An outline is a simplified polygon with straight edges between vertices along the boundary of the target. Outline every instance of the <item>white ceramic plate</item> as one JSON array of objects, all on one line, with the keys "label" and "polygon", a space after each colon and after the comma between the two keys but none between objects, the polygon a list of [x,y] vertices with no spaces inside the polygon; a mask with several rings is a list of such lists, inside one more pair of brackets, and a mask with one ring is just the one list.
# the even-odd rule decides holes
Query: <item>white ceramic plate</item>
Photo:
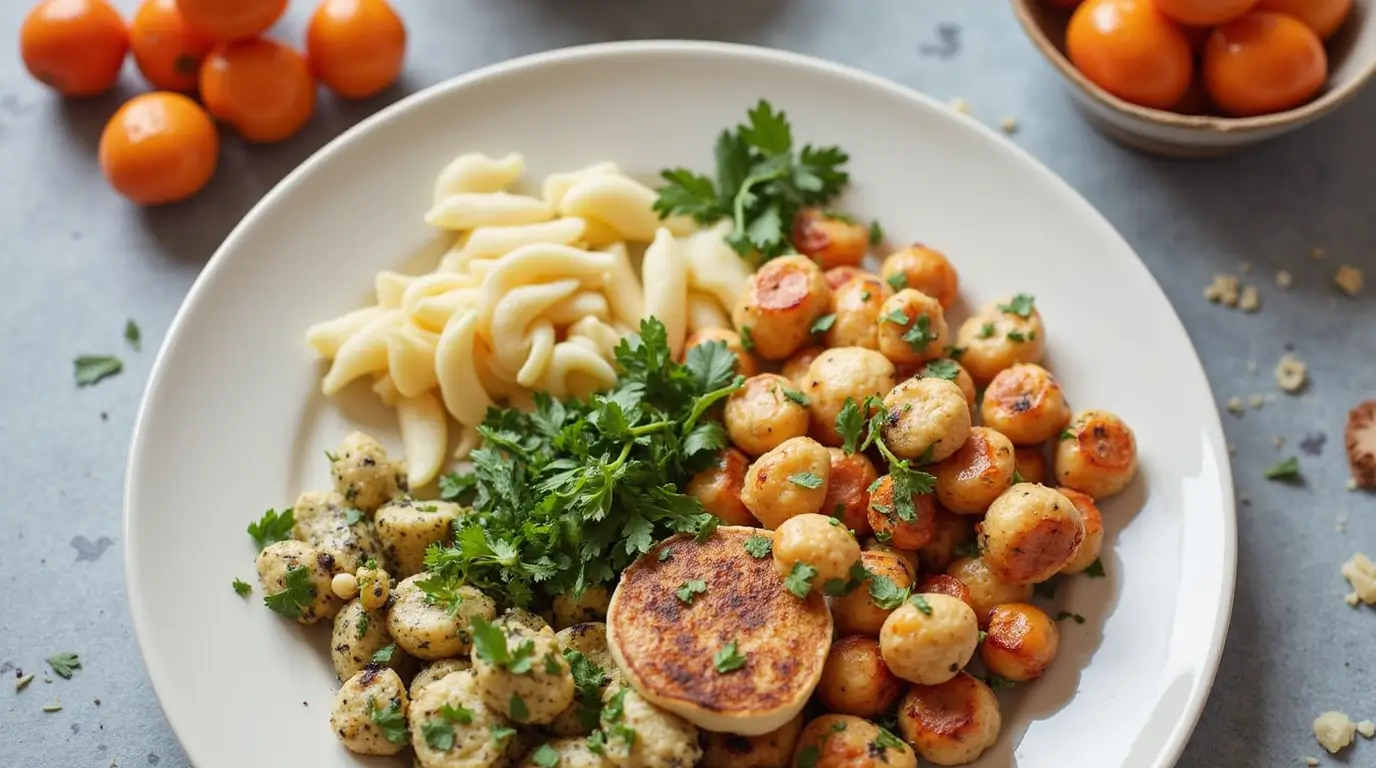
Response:
[{"label": "white ceramic plate", "polygon": [[336,403],[317,394],[320,371],[301,339],[307,325],[365,303],[375,271],[401,265],[433,241],[422,219],[437,170],[461,151],[525,152],[532,177],[610,159],[636,174],[676,165],[710,168],[713,137],[762,96],[787,111],[803,141],[838,143],[850,152],[854,185],[844,208],[883,221],[893,241],[922,240],[943,249],[957,265],[968,305],[1020,291],[1035,294],[1049,333],[1050,363],[1075,406],[1115,409],[1137,430],[1142,470],[1138,484],[1105,507],[1107,579],[1074,578],[1057,602],[1089,620],[1063,624],[1061,653],[1045,679],[1003,694],[1004,732],[980,766],[1168,766],[1179,755],[1207,696],[1225,636],[1234,579],[1235,521],[1225,446],[1213,399],[1195,352],[1165,296],[1126,243],[1082,198],[1012,144],[931,100],[875,77],[812,59],[743,47],[696,43],[632,43],[579,48],[521,59],[452,80],[394,105],[331,143],[282,182],[234,230],[191,290],[161,351],[135,429],[127,480],[125,547],[131,611],[151,678],[173,729],[197,767],[390,765],[353,758],[335,741],[327,722],[335,682],[324,629],[302,629],[263,608],[258,590],[246,601],[229,589],[233,577],[255,581],[246,524],[268,507],[288,507],[299,492],[329,484],[323,451],[353,427],[376,432],[396,445],[394,424],[365,391]]}]

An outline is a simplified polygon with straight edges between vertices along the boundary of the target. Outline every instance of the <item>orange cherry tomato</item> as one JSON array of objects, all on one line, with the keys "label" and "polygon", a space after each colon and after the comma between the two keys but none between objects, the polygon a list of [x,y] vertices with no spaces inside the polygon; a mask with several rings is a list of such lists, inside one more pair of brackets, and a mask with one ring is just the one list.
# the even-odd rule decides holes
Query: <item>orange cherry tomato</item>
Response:
[{"label": "orange cherry tomato", "polygon": [[43,0],[26,15],[21,30],[21,56],[30,75],[66,96],[94,96],[109,90],[117,81],[129,43],[128,28],[116,9],[104,0]]},{"label": "orange cherry tomato", "polygon": [[187,23],[205,35],[217,41],[231,41],[255,37],[267,31],[284,13],[288,0],[175,0]]},{"label": "orange cherry tomato", "polygon": [[99,145],[99,161],[106,177],[116,191],[138,204],[156,205],[185,199],[205,186],[215,171],[218,157],[219,138],[211,118],[197,103],[182,94],[169,92],[155,92],[139,95],[129,100],[113,115],[102,133]]},{"label": "orange cherry tomato", "polygon": [[150,84],[161,90],[190,91],[196,89],[201,62],[214,44],[209,38],[187,25],[176,5],[176,0],[145,0],[136,13],[131,24],[130,47],[140,71]]},{"label": "orange cherry tomato", "polygon": [[1066,45],[1070,59],[1086,77],[1110,93],[1132,103],[1160,109],[1169,109],[1179,102],[1188,88],[1193,74],[1193,59],[1188,41],[1179,27],[1156,9],[1150,0],[1085,0],[1072,15],[1067,31]]},{"label": "orange cherry tomato", "polygon": [[1306,24],[1322,38],[1327,39],[1342,26],[1352,7],[1352,0],[1262,0],[1257,6],[1257,10],[1270,10],[1288,14]]},{"label": "orange cherry tomato", "polygon": [[1235,19],[1245,14],[1257,4],[1258,0],[1154,0],[1155,5],[1160,11],[1181,24],[1200,26],[1211,26]]},{"label": "orange cherry tomato", "polygon": [[271,39],[257,39],[220,44],[205,59],[200,75],[200,90],[202,99],[211,114],[234,127],[244,138],[256,142],[272,142],[284,140],[299,130],[313,114],[316,96],[316,84],[305,58],[294,49]]},{"label": "orange cherry tomato", "polygon": [[1286,110],[1305,103],[1321,90],[1327,78],[1326,54],[1319,36],[1303,23],[1287,15],[1269,11],[1255,11],[1242,18],[1216,28],[1206,47],[1203,60],[1204,79],[1211,99],[1226,113],[1237,116],[1253,116]]},{"label": "orange cherry tomato", "polygon": [[329,88],[345,98],[365,98],[380,92],[394,82],[402,68],[406,42],[406,30],[401,20],[385,0],[323,0],[310,19],[306,39],[307,57],[316,76]]}]

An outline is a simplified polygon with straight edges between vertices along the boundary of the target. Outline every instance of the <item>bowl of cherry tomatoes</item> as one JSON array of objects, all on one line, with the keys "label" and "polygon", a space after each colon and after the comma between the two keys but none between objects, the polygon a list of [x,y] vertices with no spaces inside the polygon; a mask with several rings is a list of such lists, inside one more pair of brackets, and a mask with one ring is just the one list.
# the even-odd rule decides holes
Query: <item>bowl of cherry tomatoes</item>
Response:
[{"label": "bowl of cherry tomatoes", "polygon": [[87,98],[110,92],[120,79],[126,58],[130,58],[151,90],[134,96],[113,112],[101,136],[97,159],[110,185],[123,196],[143,206],[181,201],[206,186],[219,164],[220,125],[251,143],[273,143],[289,139],[305,126],[315,111],[319,84],[341,99],[364,99],[382,92],[395,81],[403,68],[406,34],[402,20],[386,0],[315,0],[302,46],[272,35],[273,27],[287,10],[289,0],[141,0],[128,21],[108,0],[40,0],[24,18],[19,43],[21,59],[32,76],[65,98]]},{"label": "bowl of cherry tomatoes", "polygon": [[1096,128],[1121,143],[1156,154],[1186,157],[1216,155],[1272,138],[1314,121],[1350,100],[1376,73],[1376,26],[1368,22],[1373,0],[1012,0],[1015,13],[1036,47],[1068,81],[1073,100]]}]

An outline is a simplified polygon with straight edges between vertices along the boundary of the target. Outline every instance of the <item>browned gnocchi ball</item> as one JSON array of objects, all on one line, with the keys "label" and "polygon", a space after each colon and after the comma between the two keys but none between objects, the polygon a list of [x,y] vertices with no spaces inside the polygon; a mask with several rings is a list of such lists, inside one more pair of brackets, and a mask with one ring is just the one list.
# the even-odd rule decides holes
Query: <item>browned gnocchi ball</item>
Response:
[{"label": "browned gnocchi ball", "polygon": [[852,279],[861,276],[879,278],[876,274],[862,268],[853,266],[840,266],[824,270],[824,278],[829,288],[833,291]]},{"label": "browned gnocchi ball", "polygon": [[701,768],[786,768],[789,764],[803,727],[803,719],[801,713],[777,729],[759,736],[746,736],[700,730],[703,753]]},{"label": "browned gnocchi ball", "polygon": [[725,405],[723,421],[728,435],[735,446],[750,455],[759,456],[776,447],[787,439],[806,435],[809,424],[809,409],[801,403],[807,398],[793,388],[792,382],[779,374],[765,373],[749,377],[742,387],[730,395]]},{"label": "browned gnocchi ball", "polygon": [[1057,573],[1069,563],[1084,538],[1085,528],[1082,516],[1071,501],[1055,490],[1038,484],[1022,483],[1010,487],[991,504],[977,530],[980,548],[989,567],[1005,581],[1026,584],[1041,582]]},{"label": "browned gnocchi ball", "polygon": [[1044,446],[1037,445],[1035,446],[1015,446],[1015,470],[1022,481],[1034,483],[1045,484],[1047,477],[1047,463]]},{"label": "browned gnocchi ball", "polygon": [[758,370],[757,364],[750,352],[745,349],[740,336],[736,331],[723,328],[703,328],[692,333],[688,337],[683,348],[683,359],[686,360],[687,354],[692,348],[712,342],[719,341],[725,343],[727,348],[737,359],[735,370],[738,374],[749,377],[755,375]]},{"label": "browned gnocchi ball", "polygon": [[937,300],[917,290],[904,288],[883,301],[877,333],[879,351],[896,364],[920,363],[941,357],[948,341],[948,328],[942,308]]},{"label": "browned gnocchi ball", "polygon": [[990,613],[995,606],[1011,602],[1024,602],[1030,599],[1033,593],[1033,584],[1017,584],[1004,581],[991,570],[983,557],[962,557],[951,563],[947,571],[949,575],[961,581],[969,591],[971,604],[982,627],[986,624]]},{"label": "browned gnocchi ball", "polygon": [[915,594],[891,613],[881,629],[879,640],[885,664],[900,678],[921,685],[939,684],[953,678],[971,659],[979,642],[979,624],[973,609],[961,599],[938,593]]},{"label": "browned gnocchi ball", "polygon": [[878,473],[870,459],[862,453],[846,454],[841,448],[827,448],[830,459],[830,474],[827,485],[827,492],[821,511],[839,520],[859,538],[870,536],[871,530],[868,520],[869,488],[877,479]]},{"label": "browned gnocchi ball", "polygon": [[986,425],[1002,433],[1016,445],[1032,445],[1057,436],[1070,420],[1071,412],[1058,382],[1045,368],[1033,363],[1020,363],[1000,371],[989,384],[985,391],[981,406],[982,419]]},{"label": "browned gnocchi ball", "polygon": [[[860,634],[877,637],[886,619],[896,606],[880,607],[872,597],[869,587],[855,590],[844,596],[830,598],[830,606],[836,632],[840,635]],[[862,550],[861,562],[871,575],[871,587],[878,577],[893,583],[897,590],[905,590],[912,585],[915,573],[910,564],[896,552],[880,550]]]},{"label": "browned gnocchi ball", "polygon": [[854,278],[833,291],[833,309],[830,319],[821,321],[827,324],[825,339],[828,347],[841,347],[854,346],[878,350],[877,330],[882,306],[890,291],[887,285],[876,277],[865,275]]},{"label": "browned gnocchi ball", "polygon": [[799,738],[793,761],[794,768],[917,768],[916,758],[909,746],[894,735],[881,730],[879,726],[867,720],[849,715],[827,714],[816,718],[807,724]]},{"label": "browned gnocchi ball", "polygon": [[925,593],[942,594],[961,600],[974,609],[973,601],[970,590],[964,583],[952,576],[942,573],[935,573],[927,576],[918,581],[912,590],[917,593]]},{"label": "browned gnocchi ball", "polygon": [[905,288],[915,289],[936,299],[944,310],[949,308],[958,296],[958,278],[956,270],[944,254],[936,250],[920,244],[915,244],[886,256],[881,269],[881,276],[898,290]]},{"label": "browned gnocchi ball", "polygon": [[886,414],[882,429],[884,442],[895,455],[909,459],[924,458],[928,461],[938,462],[954,454],[969,437],[971,428],[971,414],[962,392],[953,382],[939,378],[915,378],[902,382],[889,391],[883,400]]},{"label": "browned gnocchi ball", "polygon": [[928,543],[917,549],[917,555],[923,570],[930,572],[941,572],[945,570],[962,549],[973,546],[974,536],[974,524],[972,518],[952,513],[937,504],[935,508],[933,535]]},{"label": "browned gnocchi ball", "polygon": [[978,384],[987,384],[1000,371],[1020,362],[1041,362],[1045,349],[1045,332],[1039,312],[1035,309],[1032,297],[1024,294],[1007,299],[990,302],[975,315],[966,320],[957,332],[955,346],[964,350],[961,361]]},{"label": "browned gnocchi ball", "polygon": [[780,371],[783,376],[793,382],[794,386],[800,389],[805,387],[807,380],[807,374],[812,362],[827,349],[823,346],[808,346],[796,352],[786,360]]},{"label": "browned gnocchi ball", "polygon": [[846,583],[851,576],[853,568],[861,562],[861,549],[859,543],[843,525],[833,518],[818,514],[801,514],[789,518],[780,524],[774,534],[772,550],[775,566],[781,577],[787,577],[801,566],[812,569],[811,586],[814,592],[833,591],[826,586],[832,582]]},{"label": "browned gnocchi ball", "polygon": [[896,556],[907,564],[910,576],[921,572],[919,556],[916,551],[908,551],[896,549],[889,543],[882,542],[871,536],[862,543],[862,551],[872,551]]},{"label": "browned gnocchi ball", "polygon": [[687,494],[696,498],[703,504],[705,510],[718,518],[723,524],[753,526],[758,522],[741,500],[742,492],[750,461],[741,451],[735,448],[726,448],[720,452],[713,466],[699,472],[690,479],[685,489]]},{"label": "browned gnocchi ball", "polygon": [[917,550],[929,543],[935,535],[936,502],[931,494],[910,494],[912,510],[896,505],[894,485],[891,475],[884,475],[877,481],[871,492],[867,515],[869,524],[878,539],[900,550]]},{"label": "browned gnocchi ball", "polygon": [[828,710],[836,713],[868,718],[880,717],[890,711],[902,692],[900,680],[885,664],[878,640],[873,637],[854,635],[841,638],[832,645],[816,690],[817,697]]},{"label": "browned gnocchi ball", "polygon": [[871,396],[883,397],[895,386],[894,368],[891,362],[876,351],[859,347],[841,347],[826,350],[811,362],[802,388],[809,400],[815,435],[828,445],[842,445],[842,438],[836,430],[836,421],[847,400],[852,400],[858,405]]},{"label": "browned gnocchi ball", "polygon": [[962,765],[974,761],[996,742],[1001,726],[1001,716],[997,698],[987,684],[967,673],[961,672],[949,681],[934,686],[912,686],[898,707],[898,728],[903,737],[927,761],[939,766]]},{"label": "browned gnocchi ball", "polygon": [[797,213],[792,224],[792,239],[797,252],[810,258],[824,270],[840,266],[856,266],[863,260],[869,249],[870,231],[868,226],[828,213],[818,208],[807,208]]},{"label": "browned gnocchi ball", "polygon": [[1131,483],[1137,472],[1137,453],[1134,433],[1117,415],[1101,410],[1088,410],[1076,414],[1070,424],[1054,443],[1054,464],[1056,480],[1061,484],[1086,493],[1097,500],[1118,494]]},{"label": "browned gnocchi ball", "polygon": [[1038,607],[1028,603],[1010,603],[995,607],[991,613],[987,628],[987,635],[980,648],[981,658],[988,672],[1010,681],[1021,682],[1035,679],[1041,676],[1056,656],[1059,645],[1059,631],[1054,620]]},{"label": "browned gnocchi ball", "polygon": [[826,497],[826,487],[830,472],[830,458],[824,446],[807,437],[797,437],[785,441],[756,460],[747,471],[740,499],[764,528],[775,529],[788,519],[797,515],[819,512]]},{"label": "browned gnocchi ball", "polygon": [[1015,470],[1014,447],[1007,437],[990,427],[977,426],[971,428],[969,437],[955,453],[935,465],[929,470],[936,478],[936,499],[946,508],[954,512],[971,515],[982,514],[999,494],[1012,485]]},{"label": "browned gnocchi ball", "polygon": [[1055,489],[1068,499],[1080,513],[1084,523],[1085,535],[1074,555],[1066,565],[1061,569],[1061,573],[1074,574],[1083,572],[1100,558],[1104,533],[1101,514],[1093,498],[1087,494],[1065,487]]},{"label": "browned gnocchi ball", "polygon": [[785,256],[768,261],[751,277],[733,312],[733,322],[746,348],[767,360],[784,360],[806,344],[811,336],[813,323],[830,310],[831,296],[818,266],[804,256]]},{"label": "browned gnocchi ball", "polygon": [[973,409],[976,405],[978,394],[972,378],[967,370],[957,361],[949,357],[943,357],[920,364],[910,364],[897,367],[899,381],[914,377],[925,378],[944,378],[956,384],[964,395],[968,405]]}]

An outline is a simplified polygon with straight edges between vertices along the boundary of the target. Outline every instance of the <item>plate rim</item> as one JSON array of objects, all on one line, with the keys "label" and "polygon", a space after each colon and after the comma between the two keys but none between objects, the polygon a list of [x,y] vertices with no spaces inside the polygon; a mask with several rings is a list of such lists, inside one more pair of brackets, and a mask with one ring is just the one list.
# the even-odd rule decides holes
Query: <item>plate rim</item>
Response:
[{"label": "plate rim", "polygon": [[[180,303],[159,348],[142,395],[131,434],[125,471],[121,529],[125,592],[133,631],[149,681],[166,721],[193,766],[196,762],[178,724],[185,715],[169,711],[162,703],[168,672],[159,670],[147,653],[146,637],[152,632],[144,601],[135,587],[142,567],[133,556],[132,515],[137,477],[147,440],[146,418],[158,396],[173,347],[184,333],[188,315],[223,267],[233,245],[285,194],[347,144],[418,105],[481,82],[529,70],[584,59],[641,55],[714,55],[782,64],[794,69],[839,76],[899,98],[943,110],[947,108],[931,96],[877,74],[815,56],[753,45],[712,41],[661,39],[607,42],[565,47],[506,59],[453,76],[407,96],[365,118],[325,143],[275,184],[228,233],[205,264]],[[1175,765],[1197,726],[1215,682],[1232,615],[1237,573],[1237,522],[1231,462],[1222,459],[1216,463],[1222,488],[1223,575],[1214,614],[1213,633],[1199,673],[1200,684],[1195,686],[1179,718],[1151,765],[1162,767]],[[1199,353],[1167,294],[1134,249],[1111,222],[1077,190],[1029,152],[977,120],[963,120],[964,128],[995,138],[1009,154],[1060,191],[1121,242],[1152,289],[1160,296],[1193,355],[1196,373],[1213,403],[1217,403]],[[1203,429],[1219,448],[1227,445],[1216,405]]]}]

